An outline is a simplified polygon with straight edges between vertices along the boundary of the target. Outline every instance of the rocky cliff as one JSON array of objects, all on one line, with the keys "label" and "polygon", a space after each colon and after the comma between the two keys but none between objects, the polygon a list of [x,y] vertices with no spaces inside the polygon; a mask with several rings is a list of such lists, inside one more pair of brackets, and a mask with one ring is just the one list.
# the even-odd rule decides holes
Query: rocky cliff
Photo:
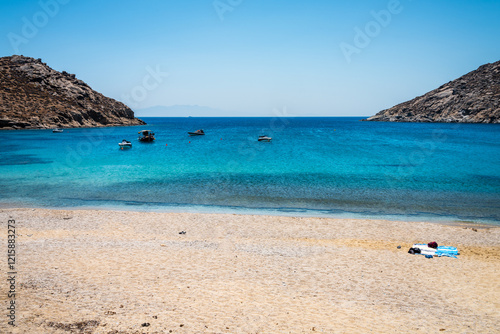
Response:
[{"label": "rocky cliff", "polygon": [[370,121],[420,122],[450,122],[473,123],[500,123],[500,61],[490,64],[486,64],[471,72],[424,95],[382,111],[366,120]]},{"label": "rocky cliff", "polygon": [[38,59],[21,56],[0,57],[0,129],[32,129],[62,127],[89,127],[135,125],[145,124],[144,122],[134,117],[134,112],[124,104],[113,99],[106,97],[90,88],[86,83],[76,78],[74,74],[54,70]]}]

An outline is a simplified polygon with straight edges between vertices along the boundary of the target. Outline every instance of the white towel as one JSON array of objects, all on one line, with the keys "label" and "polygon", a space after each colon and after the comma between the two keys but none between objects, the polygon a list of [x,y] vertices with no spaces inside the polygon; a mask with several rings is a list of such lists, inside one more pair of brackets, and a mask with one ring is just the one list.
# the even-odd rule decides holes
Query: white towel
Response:
[{"label": "white towel", "polygon": [[421,250],[421,254],[426,255],[432,255],[434,256],[436,252],[436,249],[426,246],[428,245],[422,244],[415,244],[411,247],[415,248],[419,248]]}]

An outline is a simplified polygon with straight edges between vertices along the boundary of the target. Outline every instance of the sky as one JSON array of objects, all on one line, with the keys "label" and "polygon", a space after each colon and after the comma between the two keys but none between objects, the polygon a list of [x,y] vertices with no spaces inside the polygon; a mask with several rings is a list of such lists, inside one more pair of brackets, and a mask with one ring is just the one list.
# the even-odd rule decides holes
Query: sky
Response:
[{"label": "sky", "polygon": [[[158,106],[192,105],[203,106],[198,116],[368,116],[425,93],[484,64],[500,60],[500,0],[369,0],[365,1],[343,0],[144,0],[85,0],[0,0],[0,56],[19,54],[41,59],[56,70],[72,73],[103,94],[123,102],[135,110]],[[165,116],[177,116],[170,111]]]}]

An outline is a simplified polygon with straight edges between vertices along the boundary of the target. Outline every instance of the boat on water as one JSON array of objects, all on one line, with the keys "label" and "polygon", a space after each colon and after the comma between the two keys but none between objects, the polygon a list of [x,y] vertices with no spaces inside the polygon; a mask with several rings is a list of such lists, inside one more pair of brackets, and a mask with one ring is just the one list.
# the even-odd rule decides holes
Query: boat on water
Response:
[{"label": "boat on water", "polygon": [[54,133],[61,133],[64,131],[62,129],[56,128],[51,131]]},{"label": "boat on water", "polygon": [[189,132],[187,133],[191,136],[194,136],[205,135],[204,131],[202,129],[198,129],[200,130],[197,130],[193,132]]},{"label": "boat on water", "polygon": [[155,139],[155,134],[150,130],[143,130],[138,132],[139,135],[138,140],[142,142],[153,142]]},{"label": "boat on water", "polygon": [[261,136],[259,136],[258,141],[270,142],[272,139],[273,138],[265,135]]},{"label": "boat on water", "polygon": [[118,144],[122,149],[125,148],[130,148],[132,147],[132,143],[131,142],[124,139],[123,138],[122,142],[118,143]]}]

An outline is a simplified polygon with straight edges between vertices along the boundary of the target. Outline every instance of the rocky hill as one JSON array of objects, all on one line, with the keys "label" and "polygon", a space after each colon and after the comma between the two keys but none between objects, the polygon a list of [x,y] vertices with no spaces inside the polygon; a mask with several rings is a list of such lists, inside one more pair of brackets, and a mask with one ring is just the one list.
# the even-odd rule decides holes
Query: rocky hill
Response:
[{"label": "rocky hill", "polygon": [[415,122],[450,122],[473,123],[500,123],[500,61],[484,65],[475,70],[424,95],[382,111],[365,120],[372,121]]},{"label": "rocky hill", "polygon": [[33,129],[63,127],[89,127],[135,125],[145,124],[144,122],[134,117],[134,112],[124,104],[113,99],[106,97],[90,88],[86,83],[76,78],[74,74],[54,70],[38,59],[15,55],[15,56],[0,58],[0,129]]}]

